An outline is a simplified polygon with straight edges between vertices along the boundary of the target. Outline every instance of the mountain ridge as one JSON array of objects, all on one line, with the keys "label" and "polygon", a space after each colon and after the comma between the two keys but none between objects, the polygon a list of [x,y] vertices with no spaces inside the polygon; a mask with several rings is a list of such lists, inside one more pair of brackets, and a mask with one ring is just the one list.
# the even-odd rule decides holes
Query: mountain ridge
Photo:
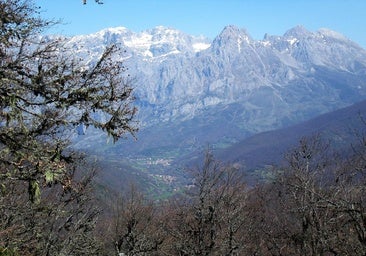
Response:
[{"label": "mountain ridge", "polygon": [[218,150],[217,157],[223,160],[234,163],[240,163],[249,169],[262,168],[266,165],[278,165],[289,150],[297,145],[302,138],[310,138],[314,136],[318,136],[324,140],[333,144],[334,148],[341,150],[350,149],[353,144],[357,144],[362,138],[356,136],[363,136],[366,129],[365,121],[364,121],[366,110],[366,99],[347,107],[323,114],[311,119],[294,125],[271,131],[256,134],[234,144],[226,149]]},{"label": "mountain ridge", "polygon": [[[123,61],[135,83],[136,104],[139,109],[138,118],[141,124],[138,145],[131,142],[117,144],[112,151],[125,152],[131,151],[139,155],[154,152],[176,152],[178,147],[181,152],[174,155],[183,155],[192,150],[196,150],[209,143],[224,147],[257,133],[282,128],[352,104],[366,98],[366,51],[356,44],[337,32],[325,29],[312,32],[300,26],[291,29],[282,36],[272,36],[267,34],[262,40],[254,40],[245,29],[240,29],[232,25],[225,28],[212,42],[203,37],[194,37],[171,28],[160,27],[136,33],[124,28],[107,29],[102,32],[87,36],[70,38],[69,47],[86,60],[92,61],[108,44],[117,43],[124,50],[115,59]],[[79,137],[78,145],[89,145],[92,135]],[[200,50],[194,48],[193,44],[202,44]]]}]

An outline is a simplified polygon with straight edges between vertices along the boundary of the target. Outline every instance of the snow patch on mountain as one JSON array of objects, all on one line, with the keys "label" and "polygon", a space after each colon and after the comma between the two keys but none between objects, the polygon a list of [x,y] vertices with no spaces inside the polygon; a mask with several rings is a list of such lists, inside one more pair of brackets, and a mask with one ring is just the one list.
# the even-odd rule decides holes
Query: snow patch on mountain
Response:
[{"label": "snow patch on mountain", "polygon": [[327,37],[328,37],[348,42],[350,41],[349,39],[340,33],[337,32],[326,28],[322,28],[318,30],[318,34],[319,33],[324,36]]},{"label": "snow patch on mountain", "polygon": [[212,45],[210,43],[206,43],[198,42],[197,43],[193,43],[193,45],[192,45],[195,52],[199,52],[207,49]]},{"label": "snow patch on mountain", "polygon": [[265,34],[263,40],[255,41],[246,30],[228,25],[213,41],[201,36],[192,36],[171,28],[159,26],[153,29],[135,33],[123,27],[106,29],[91,35],[76,36],[70,39],[69,44],[78,55],[91,61],[100,55],[104,47],[112,43],[117,44],[124,50],[119,57],[129,69],[129,74],[136,80],[135,91],[142,125],[149,126],[165,121],[187,120],[215,107],[238,103],[242,107],[241,126],[256,131],[290,122],[342,107],[366,96],[366,51],[339,33],[326,29],[321,29],[314,33],[299,25],[289,30],[282,36]]},{"label": "snow patch on mountain", "polygon": [[105,46],[111,44],[118,44],[123,48],[127,48],[129,52],[135,55],[140,56],[146,60],[151,61],[155,59],[159,61],[170,55],[183,54],[189,53],[192,54],[199,52],[208,48],[210,44],[207,38],[201,36],[197,37],[188,35],[174,29],[159,26],[149,30],[135,33],[124,27],[107,28],[96,33],[88,35],[83,35],[72,37],[69,42],[69,45],[74,45],[74,48],[77,48],[79,52],[84,50],[82,48],[77,46],[83,45],[90,50],[101,52],[102,49],[98,49],[98,46]]}]

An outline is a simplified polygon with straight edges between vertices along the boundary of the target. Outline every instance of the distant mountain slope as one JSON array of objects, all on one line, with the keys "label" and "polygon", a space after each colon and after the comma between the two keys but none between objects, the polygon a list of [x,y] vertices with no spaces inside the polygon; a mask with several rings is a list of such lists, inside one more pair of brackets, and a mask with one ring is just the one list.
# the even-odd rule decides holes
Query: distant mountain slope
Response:
[{"label": "distant mountain slope", "polygon": [[[258,131],[298,121],[348,105],[360,100],[366,95],[366,51],[353,42],[336,32],[327,29],[311,32],[300,26],[291,29],[282,36],[265,36],[263,40],[253,40],[247,32],[234,26],[227,26],[212,42],[202,37],[193,37],[171,28],[160,27],[137,33],[122,27],[106,29],[95,34],[72,37],[68,45],[80,56],[93,60],[105,46],[114,43],[120,45],[122,50],[119,57],[128,69],[130,74],[135,80],[135,88],[140,108],[140,118],[145,127],[164,121],[186,120],[204,112],[206,108],[223,104],[240,103],[246,115],[244,126],[249,131]],[[253,120],[260,118],[268,121],[263,125]]]},{"label": "distant mountain slope", "polygon": [[226,161],[240,163],[246,166],[247,169],[250,169],[266,165],[277,164],[282,160],[285,153],[293,147],[297,145],[299,141],[302,137],[309,137],[318,134],[325,139],[330,141],[337,146],[343,148],[348,147],[357,140],[357,133],[366,130],[366,124],[361,119],[366,117],[366,101],[362,101],[351,106],[325,114],[301,123],[292,126],[277,130],[260,133],[243,140],[223,150],[217,151],[217,157]]},{"label": "distant mountain slope", "polygon": [[[74,137],[75,147],[86,150],[97,156],[103,161],[113,160],[115,170],[122,159],[127,159],[125,165],[133,164],[136,170],[145,172],[143,177],[160,179],[164,175],[178,175],[183,165],[209,144],[217,148],[226,148],[254,134],[289,126],[328,112],[349,106],[366,98],[366,51],[356,44],[337,32],[325,29],[312,32],[300,26],[294,27],[281,36],[264,35],[263,40],[254,40],[245,29],[240,29],[234,26],[227,26],[214,40],[191,36],[171,28],[160,27],[136,33],[125,28],[109,28],[94,34],[69,38],[68,45],[75,55],[89,62],[93,62],[106,46],[117,43],[122,49],[116,60],[121,61],[127,67],[136,96],[136,102],[141,129],[137,136],[137,141],[130,140],[106,145],[106,139],[90,129],[83,135]],[[254,152],[257,143],[252,137],[250,153],[256,155],[245,160],[249,167],[268,148],[261,146]],[[287,134],[283,133],[277,146],[285,146]],[[262,159],[268,160],[276,155],[268,153],[268,157]],[[269,143],[276,138],[268,137]]]},{"label": "distant mountain slope", "polygon": [[93,61],[103,48],[112,43],[118,44],[123,50],[118,58],[123,61],[133,79],[139,110],[139,117],[143,127],[150,127],[162,122],[179,122],[199,116],[205,116],[206,110],[230,104],[240,104],[243,113],[237,116],[237,122],[241,122],[242,130],[251,133],[277,128],[346,106],[363,99],[366,95],[366,51],[353,42],[336,32],[327,29],[311,32],[300,26],[294,27],[281,36],[265,36],[263,40],[253,40],[247,32],[234,26],[227,26],[211,43],[207,38],[190,36],[172,28],[160,27],[137,33],[124,28],[109,28],[95,34],[72,37],[69,42],[70,47],[81,57]]}]

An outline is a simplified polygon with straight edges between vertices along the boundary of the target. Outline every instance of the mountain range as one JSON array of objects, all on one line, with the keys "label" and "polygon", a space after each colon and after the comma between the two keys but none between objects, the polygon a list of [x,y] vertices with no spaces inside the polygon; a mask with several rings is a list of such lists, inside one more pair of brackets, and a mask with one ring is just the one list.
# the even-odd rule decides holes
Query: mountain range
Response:
[{"label": "mountain range", "polygon": [[[141,131],[137,135],[138,141],[123,141],[113,145],[101,146],[98,154],[131,158],[146,157],[166,160],[170,167],[172,163],[182,162],[185,157],[204,148],[209,144],[217,148],[226,148],[250,136],[261,132],[283,128],[350,105],[365,99],[366,89],[366,50],[339,33],[328,29],[322,29],[312,32],[301,26],[294,27],[281,36],[267,35],[261,40],[254,40],[246,30],[227,25],[217,37],[211,40],[202,36],[192,36],[171,28],[160,27],[137,33],[122,27],[106,29],[94,34],[76,36],[69,39],[68,44],[77,55],[88,61],[94,61],[108,44],[118,44],[123,51],[115,58],[122,60],[128,70],[135,92]],[[102,145],[104,140],[94,131],[89,131],[86,135],[78,137],[76,145],[83,148],[95,149],[95,145]]]}]

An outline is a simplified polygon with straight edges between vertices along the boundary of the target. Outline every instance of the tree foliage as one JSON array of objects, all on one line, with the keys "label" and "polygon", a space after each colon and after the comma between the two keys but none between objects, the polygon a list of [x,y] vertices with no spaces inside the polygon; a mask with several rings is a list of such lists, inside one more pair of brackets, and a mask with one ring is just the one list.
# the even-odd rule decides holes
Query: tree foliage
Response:
[{"label": "tree foliage", "polygon": [[72,153],[64,151],[68,143],[66,136],[79,125],[92,126],[105,132],[115,140],[123,136],[128,132],[132,134],[136,131],[133,120],[136,110],[130,104],[133,99],[132,94],[132,89],[121,75],[125,70],[121,63],[113,59],[113,55],[119,49],[114,45],[107,47],[97,62],[91,64],[75,57],[62,39],[47,39],[40,36],[39,32],[49,24],[35,16],[34,10],[28,1],[9,0],[1,3],[2,30],[0,40],[0,52],[1,56],[0,71],[0,153],[1,178],[29,181],[30,200],[36,201],[39,187],[45,183],[64,182],[67,166],[72,160]]},{"label": "tree foliage", "polygon": [[[91,198],[93,173],[86,172],[90,167],[79,162],[77,166],[74,167],[69,174],[71,178],[69,186],[66,190],[61,184],[50,186],[42,187],[42,199],[36,204],[31,202],[28,197],[27,187],[25,183],[11,182],[6,183],[7,190],[3,192],[0,198],[0,214],[1,218],[0,229],[0,245],[10,251],[16,252],[16,255],[94,255],[99,253],[100,249],[99,243],[95,238],[93,234],[97,219],[100,210],[96,206],[92,196]],[[84,173],[82,177],[77,173]]]},{"label": "tree foliage", "polygon": [[[67,39],[42,36],[42,32],[55,22],[40,19],[36,8],[30,0],[5,0],[0,2],[0,167],[1,205],[0,246],[8,250],[12,248],[23,248],[22,255],[27,253],[41,255],[73,254],[82,255],[81,251],[76,252],[83,242],[88,244],[88,239],[82,231],[90,230],[95,216],[95,209],[86,203],[90,198],[88,190],[90,179],[80,178],[80,172],[89,177],[87,173],[88,165],[81,165],[83,159],[68,146],[77,126],[93,127],[102,131],[112,137],[115,142],[129,133],[134,135],[137,130],[135,119],[136,110],[132,105],[133,98],[131,86],[125,75],[126,69],[114,56],[121,50],[113,44],[107,47],[96,62],[90,63],[75,56],[67,45]],[[84,253],[90,248],[85,244]]]},{"label": "tree foliage", "polygon": [[[94,1],[98,4],[102,4],[105,3],[101,0],[96,0]],[[83,3],[84,5],[87,4],[87,0],[83,0]]]}]

